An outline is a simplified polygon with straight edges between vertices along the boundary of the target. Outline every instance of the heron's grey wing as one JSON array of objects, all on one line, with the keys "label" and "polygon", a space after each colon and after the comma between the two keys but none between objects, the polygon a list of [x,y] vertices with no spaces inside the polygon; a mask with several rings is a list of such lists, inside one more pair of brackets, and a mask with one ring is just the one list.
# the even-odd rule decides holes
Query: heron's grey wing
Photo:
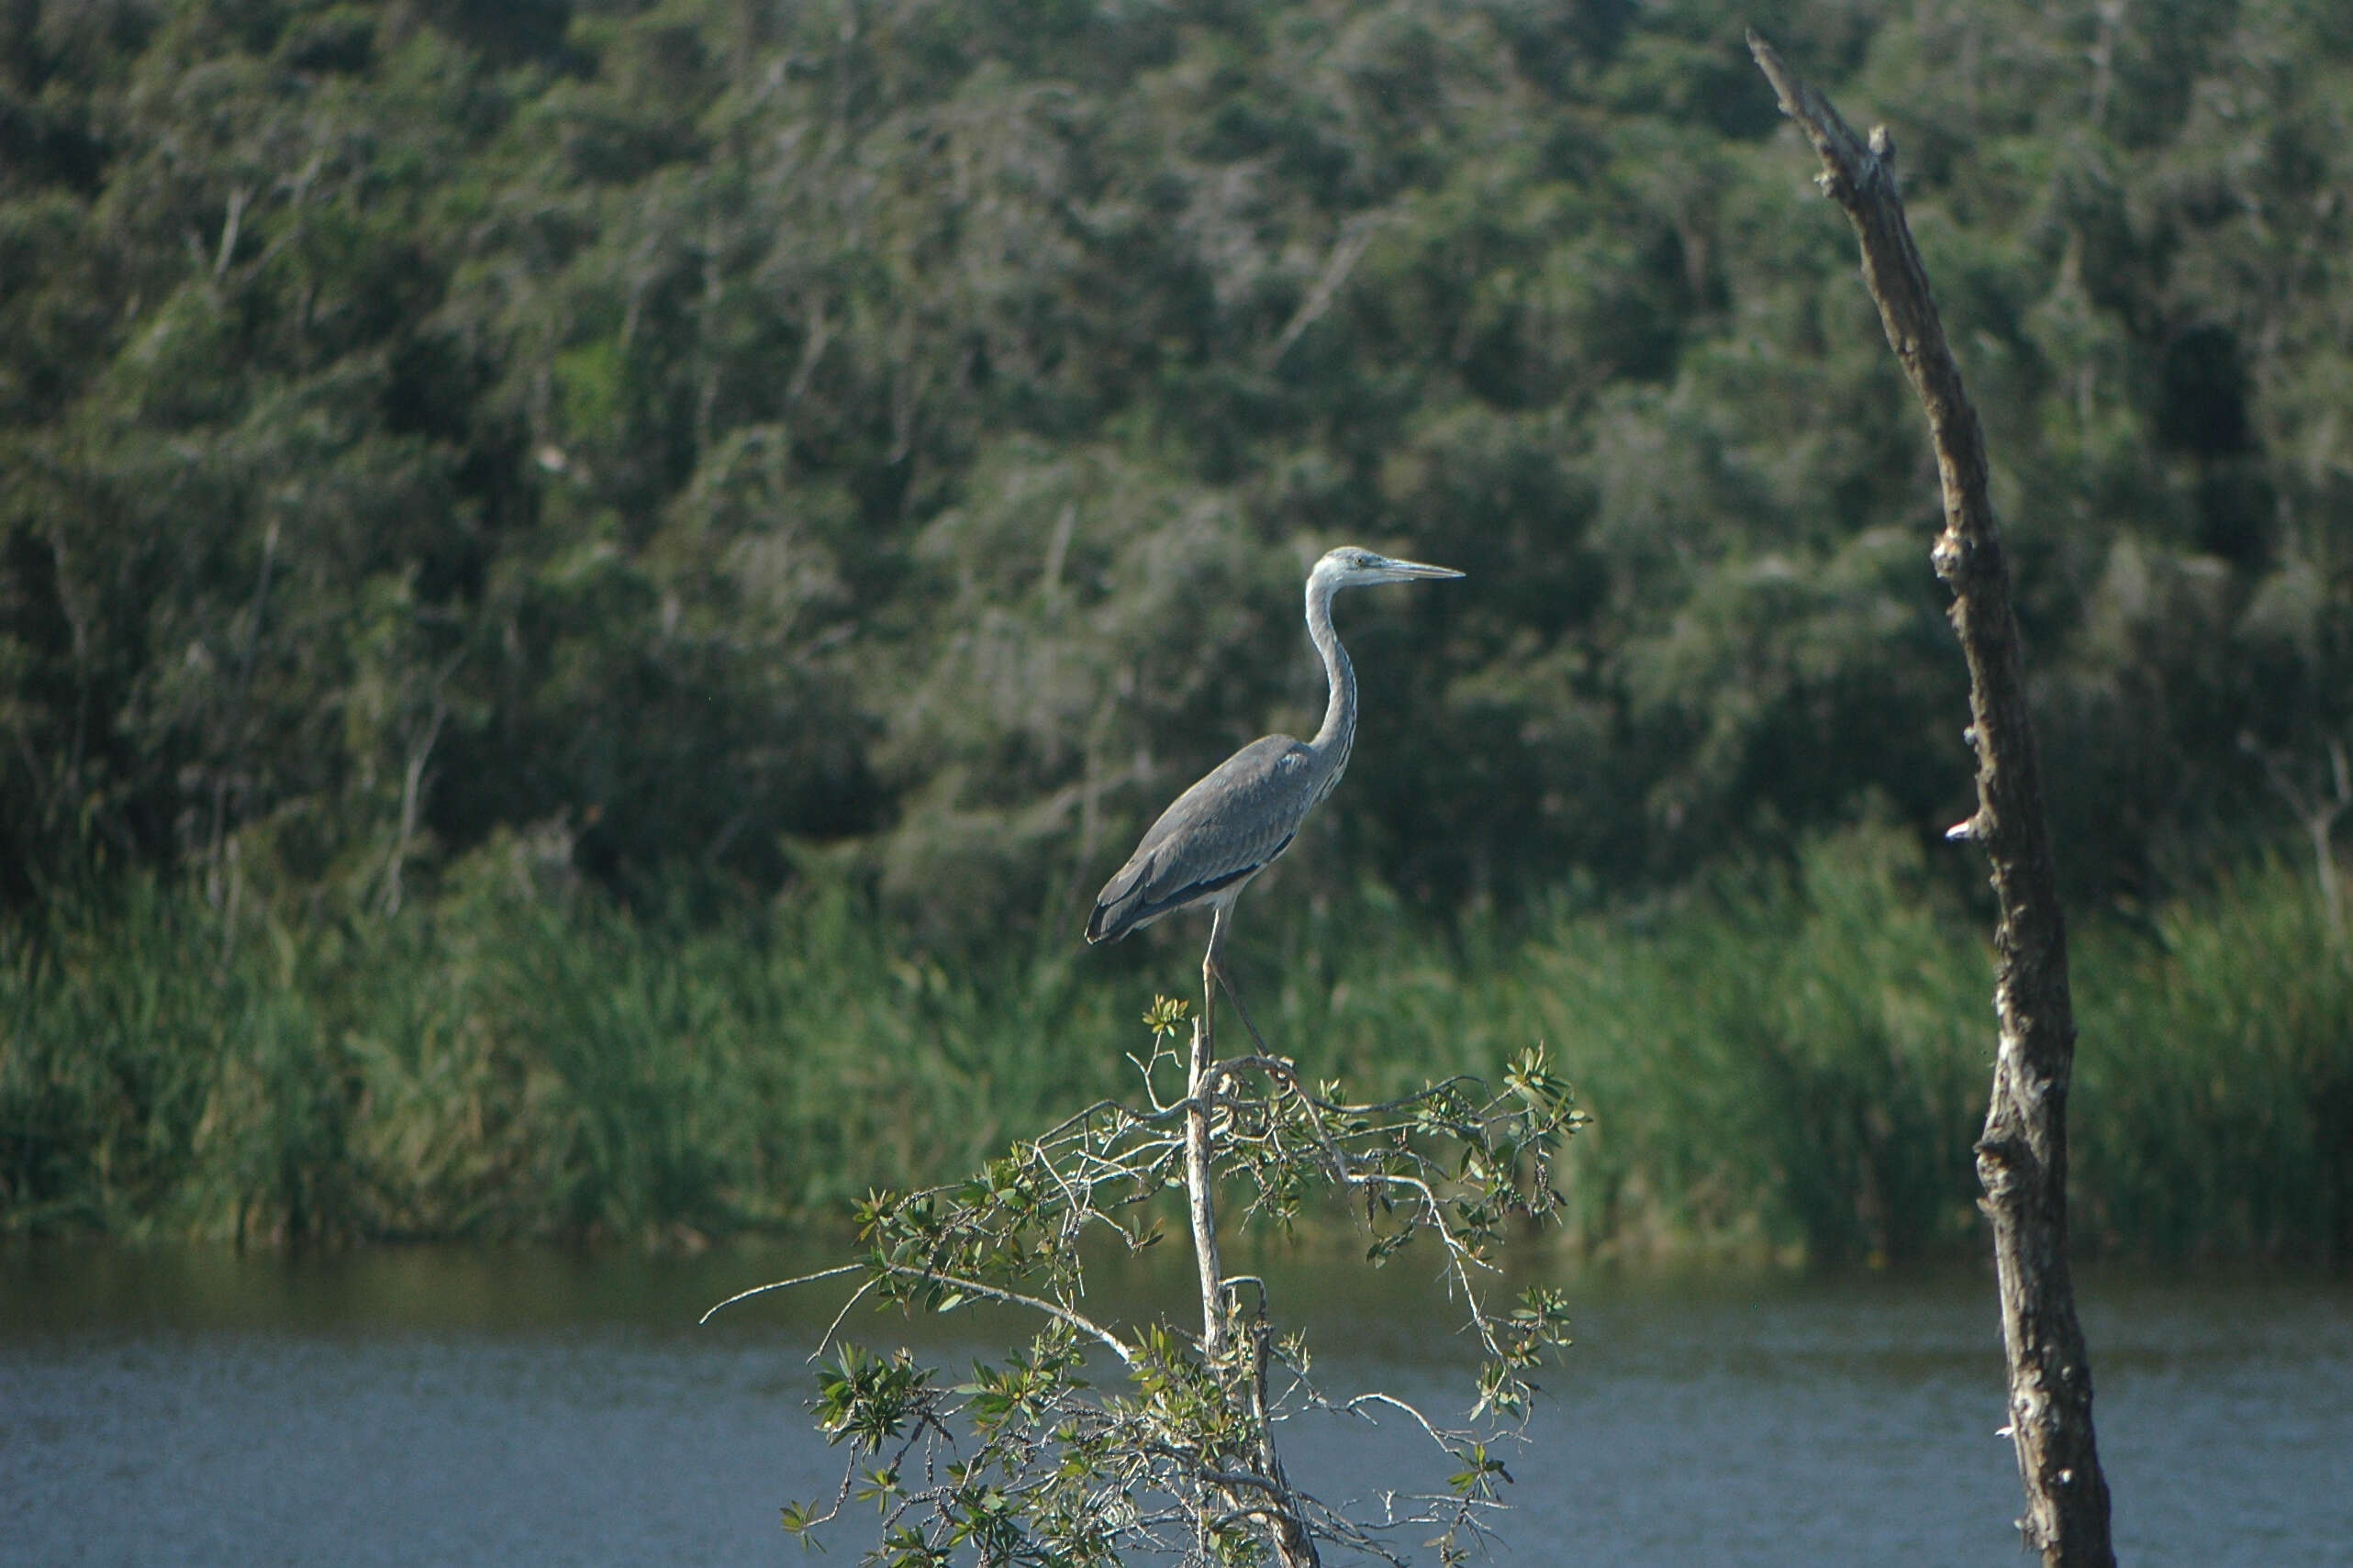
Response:
[{"label": "heron's grey wing", "polygon": [[1284,852],[1313,801],[1311,752],[1296,740],[1281,735],[1264,737],[1236,753],[1182,794],[1148,830],[1133,854],[1102,889],[1086,933],[1090,943],[1117,939],[1138,927],[1252,875]]}]

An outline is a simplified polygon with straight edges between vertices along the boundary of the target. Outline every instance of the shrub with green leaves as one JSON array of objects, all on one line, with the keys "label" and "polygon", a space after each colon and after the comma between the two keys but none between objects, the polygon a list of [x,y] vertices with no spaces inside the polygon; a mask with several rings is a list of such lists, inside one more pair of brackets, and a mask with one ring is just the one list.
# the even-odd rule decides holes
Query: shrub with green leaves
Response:
[{"label": "shrub with green leaves", "polygon": [[[786,1529],[819,1540],[853,1500],[877,1506],[881,1532],[865,1561],[893,1568],[950,1563],[1108,1565],[1140,1551],[1194,1564],[1314,1563],[1321,1541],[1400,1563],[1404,1544],[1434,1543],[1444,1562],[1459,1562],[1496,1507],[1506,1473],[1491,1449],[1528,1418],[1535,1364],[1567,1342],[1567,1307],[1556,1292],[1535,1286],[1507,1308],[1493,1305],[1494,1253],[1511,1219],[1543,1220],[1558,1207],[1551,1172],[1563,1141],[1584,1119],[1542,1051],[1522,1053],[1494,1089],[1454,1077],[1383,1104],[1347,1104],[1333,1084],[1308,1085],[1289,1061],[1258,1054],[1211,1062],[1197,1031],[1193,1095],[1163,1098],[1160,1084],[1187,1079],[1184,1059],[1171,1046],[1187,1007],[1162,998],[1145,1018],[1154,1043],[1137,1062],[1143,1101],[1097,1103],[955,1184],[872,1196],[857,1209],[864,1251],[858,1262],[786,1284],[854,1278],[853,1296],[938,1313],[987,1301],[1033,1313],[1039,1328],[1028,1345],[956,1382],[902,1350],[882,1356],[846,1343],[818,1378],[817,1424],[851,1455],[833,1498],[785,1509]],[[1326,1391],[1301,1338],[1278,1334],[1265,1281],[1221,1273],[1213,1246],[1200,1256],[1205,1313],[1199,1331],[1101,1320],[1086,1301],[1088,1245],[1138,1251],[1160,1243],[1172,1200],[1207,1207],[1209,1193],[1188,1193],[1187,1126],[1207,1122],[1211,1180],[1243,1192],[1243,1225],[1288,1227],[1319,1194],[1360,1205],[1373,1267],[1415,1242],[1435,1247],[1482,1357],[1467,1418],[1444,1424],[1389,1393]],[[1452,1470],[1444,1492],[1384,1494],[1377,1509],[1306,1496],[1287,1478],[1277,1440],[1284,1425],[1316,1415],[1411,1421],[1441,1450]]]}]

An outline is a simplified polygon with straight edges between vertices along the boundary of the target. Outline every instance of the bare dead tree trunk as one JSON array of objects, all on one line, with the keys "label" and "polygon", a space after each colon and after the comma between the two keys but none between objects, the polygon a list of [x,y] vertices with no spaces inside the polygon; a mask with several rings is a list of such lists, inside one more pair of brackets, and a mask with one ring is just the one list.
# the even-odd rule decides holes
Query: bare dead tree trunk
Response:
[{"label": "bare dead tree trunk", "polygon": [[1991,506],[1982,431],[1945,337],[1924,271],[1907,228],[1884,127],[1860,139],[1823,96],[1794,74],[1753,30],[1748,43],[1786,113],[1804,129],[1824,165],[1818,183],[1846,212],[1859,237],[1865,281],[1892,347],[1927,416],[1940,476],[1946,525],[1931,553],[1936,572],[1954,595],[1950,614],[1969,672],[1979,809],[1949,836],[1984,845],[2002,915],[1996,935],[1998,1052],[1986,1127],[1976,1149],[1985,1211],[1993,1227],[2010,1390],[2010,1427],[2028,1507],[2019,1528],[2048,1568],[2113,1568],[2109,1493],[2096,1455],[2090,1364],[2073,1298],[2068,1248],[2066,1108],[2075,1041],[2066,948],[2007,565]]}]

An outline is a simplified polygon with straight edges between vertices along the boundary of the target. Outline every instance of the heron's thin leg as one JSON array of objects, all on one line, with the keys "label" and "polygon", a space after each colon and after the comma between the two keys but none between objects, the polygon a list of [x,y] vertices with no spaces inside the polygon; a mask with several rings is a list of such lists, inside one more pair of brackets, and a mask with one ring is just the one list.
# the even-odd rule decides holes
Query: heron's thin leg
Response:
[{"label": "heron's thin leg", "polygon": [[1213,1007],[1219,973],[1221,940],[1225,911],[1213,906],[1211,911],[1212,922],[1210,936],[1202,963],[1203,1004],[1200,1018],[1201,1033],[1205,1040],[1213,1042]]},{"label": "heron's thin leg", "polygon": [[1221,961],[1217,963],[1215,972],[1218,982],[1228,996],[1257,1047],[1261,1056],[1273,1056],[1260,1032],[1251,1019],[1227,969]]},{"label": "heron's thin leg", "polygon": [[1232,923],[1232,906],[1229,903],[1213,908],[1211,935],[1204,963],[1205,996],[1213,978],[1216,985],[1222,988],[1232,1003],[1262,1056],[1272,1055],[1261,1034],[1250,1018],[1223,960],[1224,942]]}]

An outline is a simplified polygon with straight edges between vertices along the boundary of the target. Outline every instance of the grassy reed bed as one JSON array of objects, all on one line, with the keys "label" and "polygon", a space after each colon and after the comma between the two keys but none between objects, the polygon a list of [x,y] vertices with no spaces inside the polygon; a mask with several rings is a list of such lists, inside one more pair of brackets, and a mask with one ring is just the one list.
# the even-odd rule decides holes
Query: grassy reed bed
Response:
[{"label": "grassy reed bed", "polygon": [[[250,916],[233,934],[195,897],[137,884],[0,936],[0,1229],[273,1240],[393,1236],[676,1238],[821,1220],[865,1188],[959,1173],[1004,1141],[1128,1081],[1144,1002],[1197,976],[1190,930],[1110,959],[1064,944],[965,966],[923,958],[846,896],[827,894],[700,931],[484,876],[396,920]],[[1265,896],[1236,961],[1261,1024],[1310,1070],[1377,1092],[1455,1071],[1486,1073],[1532,1040],[1546,1041],[1597,1118],[1566,1165],[1572,1241],[1598,1251],[1734,1246],[1816,1258],[1899,1256],[1946,1250],[1975,1235],[1973,1161],[1992,1042],[1984,934],[1932,892],[1907,845],[1863,832],[1814,844],[1793,867],[1727,876],[1651,909],[1496,925],[1435,921],[1377,894],[1312,909]],[[2219,1250],[2341,1258],[2353,1244],[2353,970],[2332,947],[2306,879],[2267,862],[2140,923],[2081,923],[2075,946],[2082,1042],[2073,1117],[2080,1239],[2151,1255]]]}]

